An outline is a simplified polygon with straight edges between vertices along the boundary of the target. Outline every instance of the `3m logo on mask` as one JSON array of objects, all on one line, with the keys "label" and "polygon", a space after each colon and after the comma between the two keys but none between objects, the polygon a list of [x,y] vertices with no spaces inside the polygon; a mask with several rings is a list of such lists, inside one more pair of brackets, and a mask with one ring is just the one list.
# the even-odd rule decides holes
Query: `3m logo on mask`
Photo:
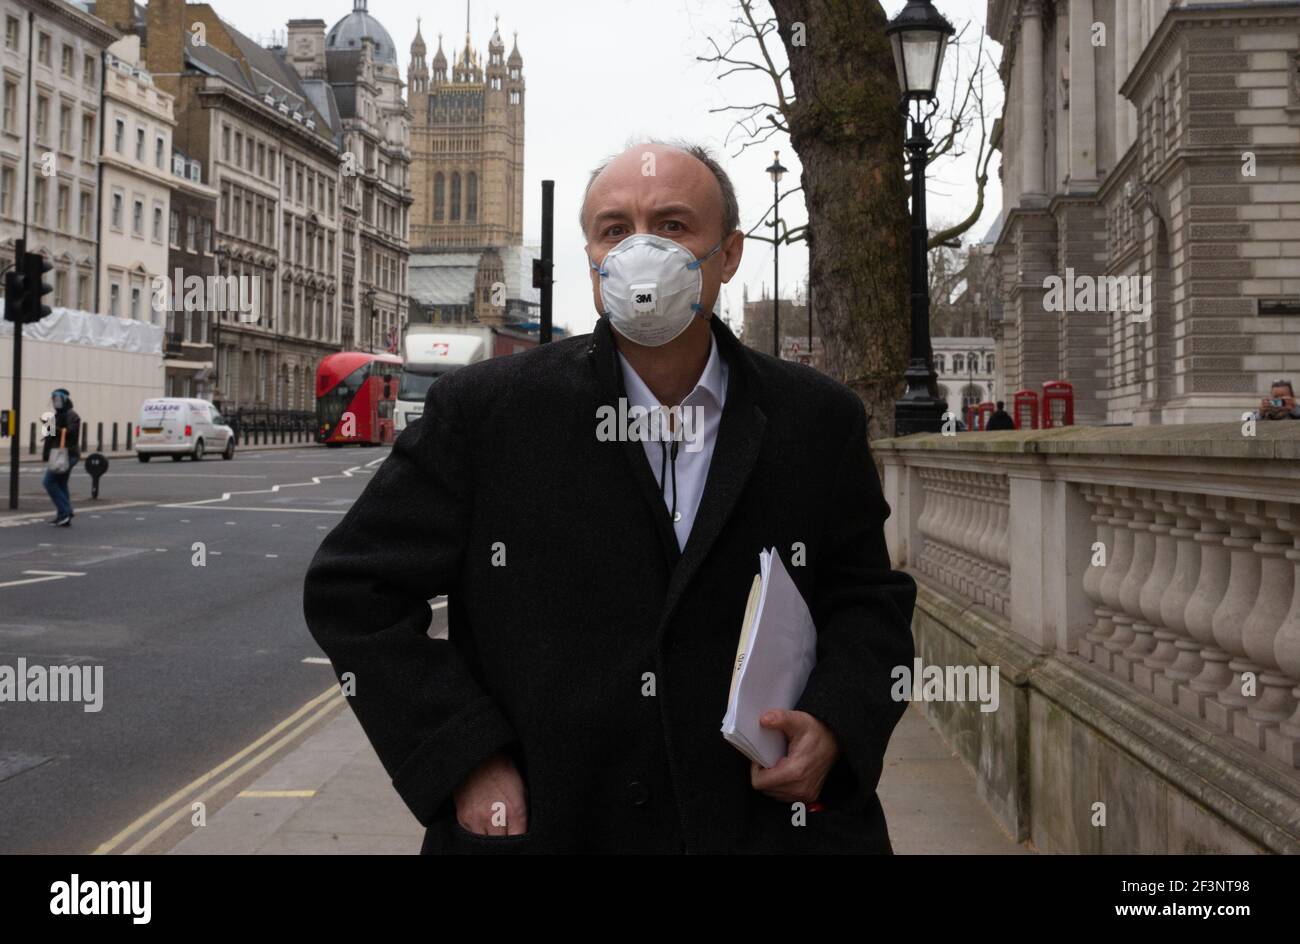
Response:
[{"label": "3m logo on mask", "polygon": [[654,313],[657,307],[658,282],[643,282],[630,285],[630,289],[633,309],[636,313]]}]

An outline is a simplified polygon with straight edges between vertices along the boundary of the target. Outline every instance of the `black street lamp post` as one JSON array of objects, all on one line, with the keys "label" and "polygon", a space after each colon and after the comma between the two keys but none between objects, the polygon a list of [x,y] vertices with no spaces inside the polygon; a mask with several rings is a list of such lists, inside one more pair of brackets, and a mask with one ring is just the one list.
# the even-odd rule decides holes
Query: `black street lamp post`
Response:
[{"label": "black street lamp post", "polygon": [[910,110],[910,134],[905,144],[912,176],[911,279],[911,336],[910,363],[904,374],[907,390],[895,406],[895,436],[902,436],[920,432],[939,432],[947,404],[937,396],[937,378],[932,366],[929,313],[926,194],[925,175],[931,143],[926,132],[927,121],[933,113],[935,94],[948,39],[956,30],[927,0],[911,0],[885,30],[891,41],[905,110]]},{"label": "black street lamp post", "polygon": [[773,208],[774,286],[773,313],[773,355],[779,359],[780,355],[779,326],[779,208],[779,184],[787,169],[779,162],[779,151],[774,151],[774,162],[766,170],[773,182],[774,203]]}]

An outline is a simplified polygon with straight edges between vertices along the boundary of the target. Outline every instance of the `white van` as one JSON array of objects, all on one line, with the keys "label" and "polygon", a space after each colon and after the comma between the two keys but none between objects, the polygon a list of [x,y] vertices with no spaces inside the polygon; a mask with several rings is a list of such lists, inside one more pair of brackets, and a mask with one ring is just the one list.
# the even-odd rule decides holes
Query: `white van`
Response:
[{"label": "white van", "polygon": [[232,430],[211,403],[202,399],[166,397],[146,400],[142,405],[140,419],[135,432],[134,446],[139,462],[147,462],[155,455],[170,455],[174,462],[186,456],[198,461],[209,453],[220,453],[223,459],[228,460],[234,457],[235,438]]}]

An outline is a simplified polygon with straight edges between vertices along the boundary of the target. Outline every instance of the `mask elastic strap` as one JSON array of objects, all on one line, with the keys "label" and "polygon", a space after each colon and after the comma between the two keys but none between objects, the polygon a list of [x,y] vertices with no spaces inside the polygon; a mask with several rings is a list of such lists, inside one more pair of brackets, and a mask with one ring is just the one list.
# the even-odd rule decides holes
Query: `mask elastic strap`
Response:
[{"label": "mask elastic strap", "polygon": [[603,278],[609,276],[608,270],[607,270],[589,261],[590,268],[598,272],[599,276]]},{"label": "mask elastic strap", "polygon": [[703,257],[691,263],[687,263],[687,268],[694,270],[699,268],[703,263],[705,261],[711,257],[721,248],[722,242],[720,241],[712,250]]}]

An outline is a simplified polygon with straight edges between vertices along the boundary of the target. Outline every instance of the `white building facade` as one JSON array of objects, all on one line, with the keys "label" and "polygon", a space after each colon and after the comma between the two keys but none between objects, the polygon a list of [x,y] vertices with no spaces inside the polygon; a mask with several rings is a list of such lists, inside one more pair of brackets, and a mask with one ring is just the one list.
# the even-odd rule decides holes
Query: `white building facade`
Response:
[{"label": "white building facade", "polygon": [[158,88],[139,62],[139,38],[128,35],[111,46],[105,56],[104,85],[105,131],[101,160],[103,166],[99,233],[100,259],[98,312],[164,326],[166,309],[154,304],[156,279],[169,278],[168,266],[172,176],[172,136],[175,123],[173,96]]},{"label": "white building facade", "polygon": [[[53,264],[51,305],[94,311],[97,241],[96,215],[99,163],[101,64],[103,52],[119,35],[99,20],[63,0],[0,0],[0,96],[0,269],[12,265],[15,240],[21,238],[25,214],[28,222],[26,250],[41,253]],[[32,110],[30,152],[27,147],[29,80]],[[30,164],[24,164],[24,153],[30,153]]]}]

